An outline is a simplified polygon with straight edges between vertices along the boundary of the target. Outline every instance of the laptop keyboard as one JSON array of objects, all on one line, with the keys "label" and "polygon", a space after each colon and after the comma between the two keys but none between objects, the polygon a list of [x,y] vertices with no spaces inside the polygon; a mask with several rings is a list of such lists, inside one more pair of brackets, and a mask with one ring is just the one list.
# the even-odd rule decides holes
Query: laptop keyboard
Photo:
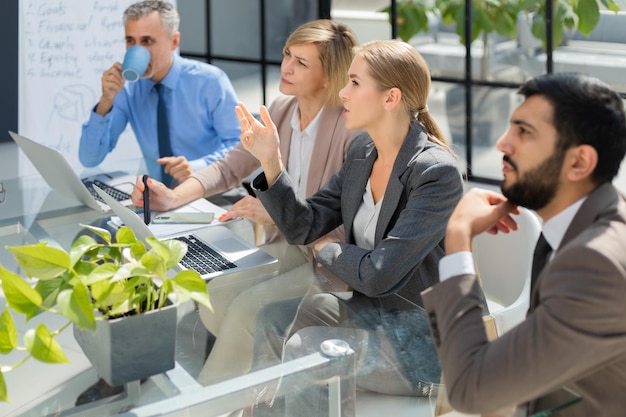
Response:
[{"label": "laptop keyboard", "polygon": [[188,249],[186,255],[180,262],[185,268],[194,270],[201,275],[228,270],[236,267],[236,265],[201,241],[190,235],[188,236],[177,237],[176,239],[182,241],[188,245]]},{"label": "laptop keyboard", "polygon": [[96,179],[90,180],[82,179],[83,183],[94,197],[100,202],[105,203],[101,198],[93,186],[95,185],[104,191],[118,201],[124,201],[130,199],[130,195],[101,181]]}]

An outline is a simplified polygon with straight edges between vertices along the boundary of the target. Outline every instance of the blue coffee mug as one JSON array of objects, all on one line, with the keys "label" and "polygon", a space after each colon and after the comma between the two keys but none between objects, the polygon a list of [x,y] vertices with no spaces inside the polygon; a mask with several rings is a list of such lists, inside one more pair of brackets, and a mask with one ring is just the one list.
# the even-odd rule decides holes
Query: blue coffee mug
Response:
[{"label": "blue coffee mug", "polygon": [[122,66],[122,75],[127,81],[134,82],[140,79],[147,69],[149,65],[151,56],[148,49],[139,45],[135,45],[127,49]]}]

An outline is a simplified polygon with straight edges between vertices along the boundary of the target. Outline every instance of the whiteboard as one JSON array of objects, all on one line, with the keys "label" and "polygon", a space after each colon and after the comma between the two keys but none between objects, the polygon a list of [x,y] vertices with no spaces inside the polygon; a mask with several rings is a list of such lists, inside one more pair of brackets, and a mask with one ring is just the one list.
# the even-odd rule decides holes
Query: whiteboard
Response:
[{"label": "whiteboard", "polygon": [[[60,150],[77,172],[82,166],[78,159],[78,148],[82,125],[101,96],[101,77],[103,72],[111,67],[115,61],[122,62],[125,49],[125,35],[122,20],[124,10],[137,0],[19,0],[19,86],[18,131],[23,135]],[[102,162],[136,159],[142,156],[129,125],[121,137],[115,150]],[[20,152],[19,175],[26,175],[36,172]]]}]

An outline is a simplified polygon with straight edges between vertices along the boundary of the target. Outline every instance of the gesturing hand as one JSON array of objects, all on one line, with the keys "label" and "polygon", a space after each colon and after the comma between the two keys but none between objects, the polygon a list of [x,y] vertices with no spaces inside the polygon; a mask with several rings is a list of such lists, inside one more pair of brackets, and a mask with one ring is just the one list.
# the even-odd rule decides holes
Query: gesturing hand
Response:
[{"label": "gesturing hand", "polygon": [[263,123],[259,122],[249,111],[243,103],[239,103],[235,109],[236,113],[241,125],[241,134],[240,139],[245,149],[247,150],[260,161],[262,165],[273,162],[277,157],[280,159],[279,145],[279,139],[276,127],[272,121],[266,107],[262,106],[260,109],[261,118]]}]

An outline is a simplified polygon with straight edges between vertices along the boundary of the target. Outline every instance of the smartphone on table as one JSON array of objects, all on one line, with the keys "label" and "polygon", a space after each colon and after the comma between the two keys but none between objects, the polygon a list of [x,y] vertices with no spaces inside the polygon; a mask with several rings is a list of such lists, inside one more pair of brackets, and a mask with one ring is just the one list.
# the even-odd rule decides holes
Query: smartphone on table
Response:
[{"label": "smartphone on table", "polygon": [[212,222],[214,218],[214,213],[210,212],[206,213],[192,212],[194,213],[176,212],[169,213],[161,213],[155,216],[152,222],[154,224],[208,224]]}]

